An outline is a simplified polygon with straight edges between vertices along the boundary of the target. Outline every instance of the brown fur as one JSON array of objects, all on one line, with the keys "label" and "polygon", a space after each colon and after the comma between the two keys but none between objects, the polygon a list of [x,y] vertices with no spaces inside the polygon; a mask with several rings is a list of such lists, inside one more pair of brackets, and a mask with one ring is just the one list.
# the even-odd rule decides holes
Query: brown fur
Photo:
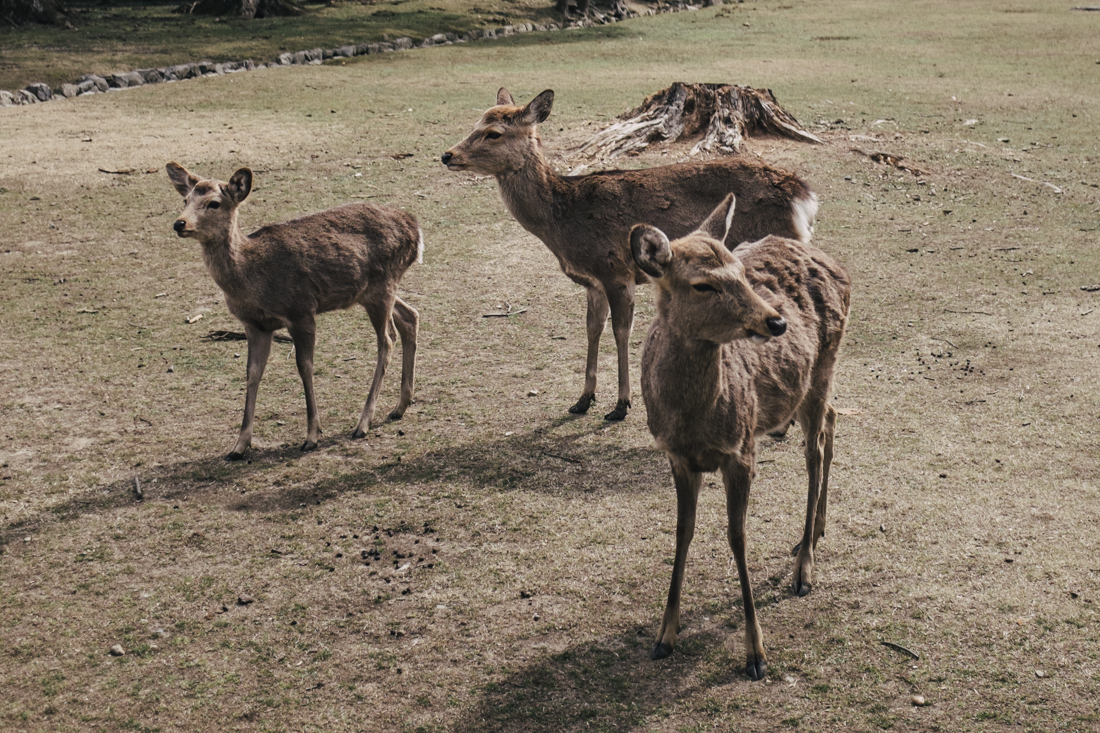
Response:
[{"label": "brown fur", "polygon": [[584,393],[571,412],[584,413],[594,401],[599,340],[610,311],[618,353],[618,404],[608,419],[623,419],[630,405],[629,355],[628,343],[633,321],[634,286],[646,279],[633,263],[628,242],[630,227],[640,221],[659,226],[672,237],[687,235],[730,191],[743,203],[728,240],[731,246],[775,234],[809,241],[817,198],[798,176],[745,159],[734,158],[702,163],[686,163],[640,170],[610,170],[579,176],[558,176],[544,159],[537,125],[550,115],[554,92],[546,90],[524,107],[516,106],[506,89],[499,90],[496,106],[486,111],[470,135],[443,155],[443,162],[451,169],[496,176],[505,205],[523,227],[541,239],[557,258],[564,273],[587,289],[588,355]]},{"label": "brown fur", "polygon": [[308,428],[303,451],[316,448],[320,430],[312,381],[316,315],[362,304],[372,321],[378,337],[378,358],[369,395],[352,438],[360,438],[369,430],[378,394],[396,336],[400,332],[403,355],[401,398],[389,418],[398,420],[412,400],[418,313],[395,294],[402,275],[420,255],[423,240],[415,217],[395,209],[367,204],[351,204],[264,227],[245,237],[237,222],[238,208],[251,191],[252,173],[246,168],[238,170],[228,182],[197,178],[176,163],[166,164],[170,180],[185,199],[185,209],[173,225],[179,236],[198,239],[209,274],[224,292],[228,308],[245,326],[248,343],[246,404],[240,435],[227,459],[242,459],[251,442],[256,394],[269,354],[274,331],[285,326],[294,340],[297,366],[305,390]]},{"label": "brown fur", "polygon": [[640,224],[631,231],[632,250],[639,266],[654,276],[657,284],[657,315],[650,327],[643,353],[641,383],[650,429],[658,446],[667,452],[677,491],[677,526],[675,560],[667,605],[653,658],[669,655],[678,633],[680,594],[703,472],[722,470],[726,490],[730,544],[736,560],[746,616],[747,673],[755,680],[764,677],[766,660],[745,560],[745,513],[755,466],[755,439],[763,433],[797,419],[804,433],[809,484],[805,525],[794,566],[793,591],[801,596],[811,591],[814,548],[825,530],[828,481],[836,412],[829,402],[835,366],[849,311],[850,281],[844,269],[814,245],[773,236],[729,251],[721,244],[735,201],[731,195],[696,232],[671,243],[660,230]]}]

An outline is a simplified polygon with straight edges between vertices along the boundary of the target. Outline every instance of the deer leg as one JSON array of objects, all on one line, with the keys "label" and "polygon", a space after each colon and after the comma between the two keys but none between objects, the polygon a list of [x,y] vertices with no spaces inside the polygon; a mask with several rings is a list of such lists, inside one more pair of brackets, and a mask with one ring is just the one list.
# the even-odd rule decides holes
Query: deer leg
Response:
[{"label": "deer leg", "polygon": [[677,516],[676,539],[673,571],[666,606],[656,644],[651,653],[651,658],[655,660],[665,658],[671,654],[680,629],[680,600],[688,550],[694,533],[698,495],[702,484],[702,474],[690,471],[687,467],[675,459],[670,457],[670,465],[672,469],[677,494]]},{"label": "deer leg", "polygon": [[586,290],[587,300],[587,310],[586,321],[588,345],[584,391],[577,403],[569,408],[569,412],[575,414],[585,414],[595,400],[595,393],[598,363],[599,342],[607,319],[610,307],[607,298],[601,289],[590,285]]},{"label": "deer leg", "polygon": [[289,325],[288,331],[294,343],[296,366],[304,388],[307,416],[307,435],[306,440],[301,447],[302,452],[316,450],[320,433],[319,417],[316,402],[313,381],[315,341],[315,319],[310,315]]},{"label": "deer leg", "polygon": [[831,404],[827,404],[824,423],[824,429],[825,439],[823,456],[821,489],[817,504],[817,513],[814,525],[813,546],[815,550],[819,539],[825,535],[829,475],[833,456],[833,448],[836,418],[836,410]]},{"label": "deer leg", "polygon": [[623,287],[614,286],[606,291],[610,307],[613,333],[616,341],[618,364],[618,398],[615,409],[604,417],[607,421],[620,421],[625,418],[631,405],[630,368],[630,356],[629,341],[632,329],[634,309],[634,284],[632,280]]},{"label": "deer leg", "polygon": [[402,378],[400,399],[398,405],[389,415],[389,419],[394,420],[400,419],[413,400],[414,374],[416,356],[419,315],[417,311],[396,296],[394,303],[392,321],[400,335],[402,347]]},{"label": "deer leg", "polygon": [[393,338],[391,333],[396,295],[388,291],[375,297],[369,297],[362,302],[377,334],[377,360],[370,390],[358,423],[352,435],[353,440],[363,438],[370,428],[382,382],[388,365],[393,345]]},{"label": "deer leg", "polygon": [[749,493],[754,471],[753,464],[754,456],[749,456],[748,463],[743,463],[745,458],[730,458],[723,467],[723,477],[726,491],[728,522],[728,539],[735,558],[742,595],[745,617],[746,674],[754,681],[762,680],[766,673],[766,655],[764,650],[762,630],[756,617],[756,612],[746,560],[745,523]]},{"label": "deer leg", "polygon": [[251,444],[256,399],[260,382],[268,360],[273,339],[273,332],[260,330],[245,323],[248,348],[246,375],[246,399],[241,428],[237,442],[231,452],[226,456],[226,460],[235,461],[243,459]]},{"label": "deer leg", "polygon": [[802,539],[797,546],[793,574],[793,592],[799,596],[805,596],[812,591],[812,574],[816,541],[824,531],[823,523],[820,530],[814,529],[819,513],[824,520],[823,511],[820,506],[825,497],[822,491],[826,448],[829,438],[826,426],[826,412],[833,409],[828,404],[814,406],[800,416],[800,423],[805,436],[805,456],[808,478],[808,486],[805,523]]}]

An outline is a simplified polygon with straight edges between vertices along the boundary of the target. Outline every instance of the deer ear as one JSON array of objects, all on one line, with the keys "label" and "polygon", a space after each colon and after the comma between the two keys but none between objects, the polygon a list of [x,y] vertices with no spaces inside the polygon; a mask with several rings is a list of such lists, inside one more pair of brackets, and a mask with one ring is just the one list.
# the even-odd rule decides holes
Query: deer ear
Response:
[{"label": "deer ear", "polygon": [[544,122],[549,117],[552,107],[554,98],[554,94],[553,90],[545,90],[527,104],[523,111],[522,116],[525,122],[532,124]]},{"label": "deer ear", "polygon": [[166,166],[166,170],[169,178],[175,188],[185,198],[200,180],[177,163],[169,162]]},{"label": "deer ear", "polygon": [[672,255],[668,238],[662,231],[649,225],[639,224],[632,228],[630,234],[631,251],[635,262],[639,268],[649,275],[655,278],[661,278],[664,274],[665,269],[671,263]]},{"label": "deer ear", "polygon": [[496,104],[497,106],[508,105],[514,105],[514,101],[512,96],[506,88],[502,87],[497,91]]},{"label": "deer ear", "polygon": [[705,234],[723,243],[730,229],[735,207],[736,199],[733,193],[729,193],[702,224],[698,227],[697,231]]},{"label": "deer ear", "polygon": [[251,191],[252,183],[252,171],[247,168],[241,168],[234,173],[225,189],[227,194],[235,203],[239,204],[245,200]]}]

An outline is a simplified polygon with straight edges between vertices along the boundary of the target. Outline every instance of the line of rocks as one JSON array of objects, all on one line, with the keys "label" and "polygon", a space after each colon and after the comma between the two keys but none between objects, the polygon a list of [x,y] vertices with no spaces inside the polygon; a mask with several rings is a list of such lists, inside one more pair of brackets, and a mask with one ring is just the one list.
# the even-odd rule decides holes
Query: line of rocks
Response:
[{"label": "line of rocks", "polygon": [[18,91],[0,90],[0,107],[33,104],[91,94],[115,91],[152,84],[234,73],[262,68],[274,68],[301,65],[317,65],[330,60],[505,37],[528,32],[544,32],[606,24],[641,15],[697,9],[698,6],[677,2],[657,6],[641,13],[621,8],[610,14],[591,12],[588,17],[571,20],[564,25],[523,23],[490,29],[476,29],[466,33],[439,33],[418,42],[406,37],[374,43],[347,45],[332,49],[316,49],[281,54],[269,63],[256,63],[251,59],[218,63],[202,61],[159,68],[151,68],[105,75],[86,74],[73,83],[63,83],[55,90],[45,83],[35,82]]}]

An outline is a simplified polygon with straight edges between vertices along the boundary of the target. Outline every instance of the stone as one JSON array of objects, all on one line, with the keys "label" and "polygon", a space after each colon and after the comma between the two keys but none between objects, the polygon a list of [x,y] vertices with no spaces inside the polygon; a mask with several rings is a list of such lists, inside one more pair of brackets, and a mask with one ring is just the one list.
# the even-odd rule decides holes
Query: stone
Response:
[{"label": "stone", "polygon": [[118,644],[111,646],[108,653],[112,656],[124,656],[125,652],[122,646]]},{"label": "stone", "polygon": [[76,85],[68,83],[62,83],[57,92],[59,96],[66,98],[72,98],[77,96],[81,93],[79,87]]},{"label": "stone", "polygon": [[16,103],[14,96],[11,92],[4,90],[0,90],[0,106],[6,107],[15,105]]},{"label": "stone", "polygon": [[36,97],[37,101],[44,102],[52,100],[53,94],[49,86],[43,83],[32,83],[27,85],[25,89]]},{"label": "stone", "polygon": [[413,47],[413,43],[411,38],[406,37],[402,37],[395,40],[393,43],[395,50],[408,50]]},{"label": "stone", "polygon": [[19,91],[17,94],[17,104],[34,104],[39,102],[38,98],[32,93],[24,89]]}]

